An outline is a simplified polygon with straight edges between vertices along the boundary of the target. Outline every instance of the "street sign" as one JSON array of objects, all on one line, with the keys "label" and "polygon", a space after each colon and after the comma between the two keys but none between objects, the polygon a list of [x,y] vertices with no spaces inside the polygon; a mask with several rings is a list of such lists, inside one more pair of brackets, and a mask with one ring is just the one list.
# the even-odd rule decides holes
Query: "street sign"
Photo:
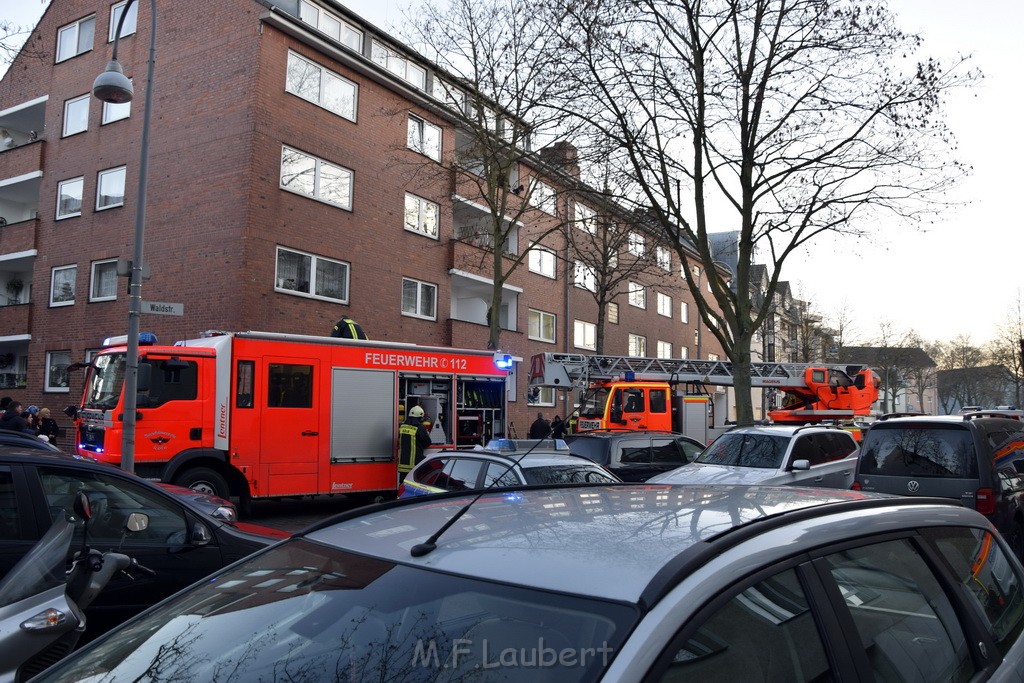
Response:
[{"label": "street sign", "polygon": [[184,311],[184,305],[180,303],[152,302],[143,300],[141,303],[142,308],[140,312],[153,314],[183,316]]}]

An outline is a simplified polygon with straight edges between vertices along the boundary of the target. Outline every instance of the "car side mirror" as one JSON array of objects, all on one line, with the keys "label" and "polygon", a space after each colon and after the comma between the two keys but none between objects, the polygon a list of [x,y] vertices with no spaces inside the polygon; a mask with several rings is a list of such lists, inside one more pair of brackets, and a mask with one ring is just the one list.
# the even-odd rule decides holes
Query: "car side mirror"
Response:
[{"label": "car side mirror", "polygon": [[791,465],[790,469],[795,471],[798,470],[804,471],[810,469],[810,464],[809,460],[805,459],[799,459],[794,461]]},{"label": "car side mirror", "polygon": [[207,546],[212,540],[212,534],[207,526],[200,522],[194,522],[191,528],[189,541],[196,546]]},{"label": "car side mirror", "polygon": [[128,515],[125,526],[127,530],[133,532],[138,532],[146,530],[149,524],[149,517],[146,513],[134,512]]}]

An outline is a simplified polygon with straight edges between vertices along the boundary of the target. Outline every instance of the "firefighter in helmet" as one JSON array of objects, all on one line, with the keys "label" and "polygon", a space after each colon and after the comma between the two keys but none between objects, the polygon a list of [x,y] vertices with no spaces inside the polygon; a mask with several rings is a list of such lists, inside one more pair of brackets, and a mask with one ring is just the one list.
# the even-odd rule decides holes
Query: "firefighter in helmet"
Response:
[{"label": "firefighter in helmet", "polygon": [[577,432],[578,423],[579,417],[579,411],[575,409],[567,421],[567,432],[571,434]]},{"label": "firefighter in helmet", "polygon": [[399,428],[399,455],[398,468],[400,481],[406,476],[424,456],[426,449],[431,443],[431,439],[424,425],[424,409],[419,405],[411,407],[407,412],[406,418]]},{"label": "firefighter in helmet", "polygon": [[330,336],[337,338],[345,338],[366,340],[368,338],[360,325],[347,315],[337,322],[333,328]]}]

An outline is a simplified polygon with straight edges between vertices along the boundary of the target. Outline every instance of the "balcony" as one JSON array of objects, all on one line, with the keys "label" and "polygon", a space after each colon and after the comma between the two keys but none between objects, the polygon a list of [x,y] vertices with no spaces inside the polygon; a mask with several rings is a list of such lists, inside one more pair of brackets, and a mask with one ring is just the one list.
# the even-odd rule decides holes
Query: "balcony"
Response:
[{"label": "balcony", "polygon": [[[3,330],[3,336],[0,336],[0,349],[3,346],[2,341],[6,335],[12,335],[17,336],[29,334],[29,313],[31,306],[27,303],[23,304],[9,305],[0,305],[0,330]],[[0,301],[7,300],[1,294]],[[4,355],[1,351],[0,355]]]}]

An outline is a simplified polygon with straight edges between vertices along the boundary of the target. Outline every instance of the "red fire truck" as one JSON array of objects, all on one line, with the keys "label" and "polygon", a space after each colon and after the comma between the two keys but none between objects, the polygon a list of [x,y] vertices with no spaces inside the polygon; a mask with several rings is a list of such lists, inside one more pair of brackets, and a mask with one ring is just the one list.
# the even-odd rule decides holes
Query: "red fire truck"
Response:
[{"label": "red fire truck", "polygon": [[[407,407],[422,406],[430,420],[432,442],[436,448],[478,444],[505,429],[507,369],[498,368],[500,357],[493,352],[384,342],[259,332],[209,332],[198,338],[160,347],[140,336],[135,453],[135,471],[141,476],[166,481],[223,496],[236,495],[242,499],[321,494],[388,492],[397,488],[397,429]],[[83,399],[76,416],[77,452],[114,464],[121,463],[126,338],[110,340],[90,362]]]}]

